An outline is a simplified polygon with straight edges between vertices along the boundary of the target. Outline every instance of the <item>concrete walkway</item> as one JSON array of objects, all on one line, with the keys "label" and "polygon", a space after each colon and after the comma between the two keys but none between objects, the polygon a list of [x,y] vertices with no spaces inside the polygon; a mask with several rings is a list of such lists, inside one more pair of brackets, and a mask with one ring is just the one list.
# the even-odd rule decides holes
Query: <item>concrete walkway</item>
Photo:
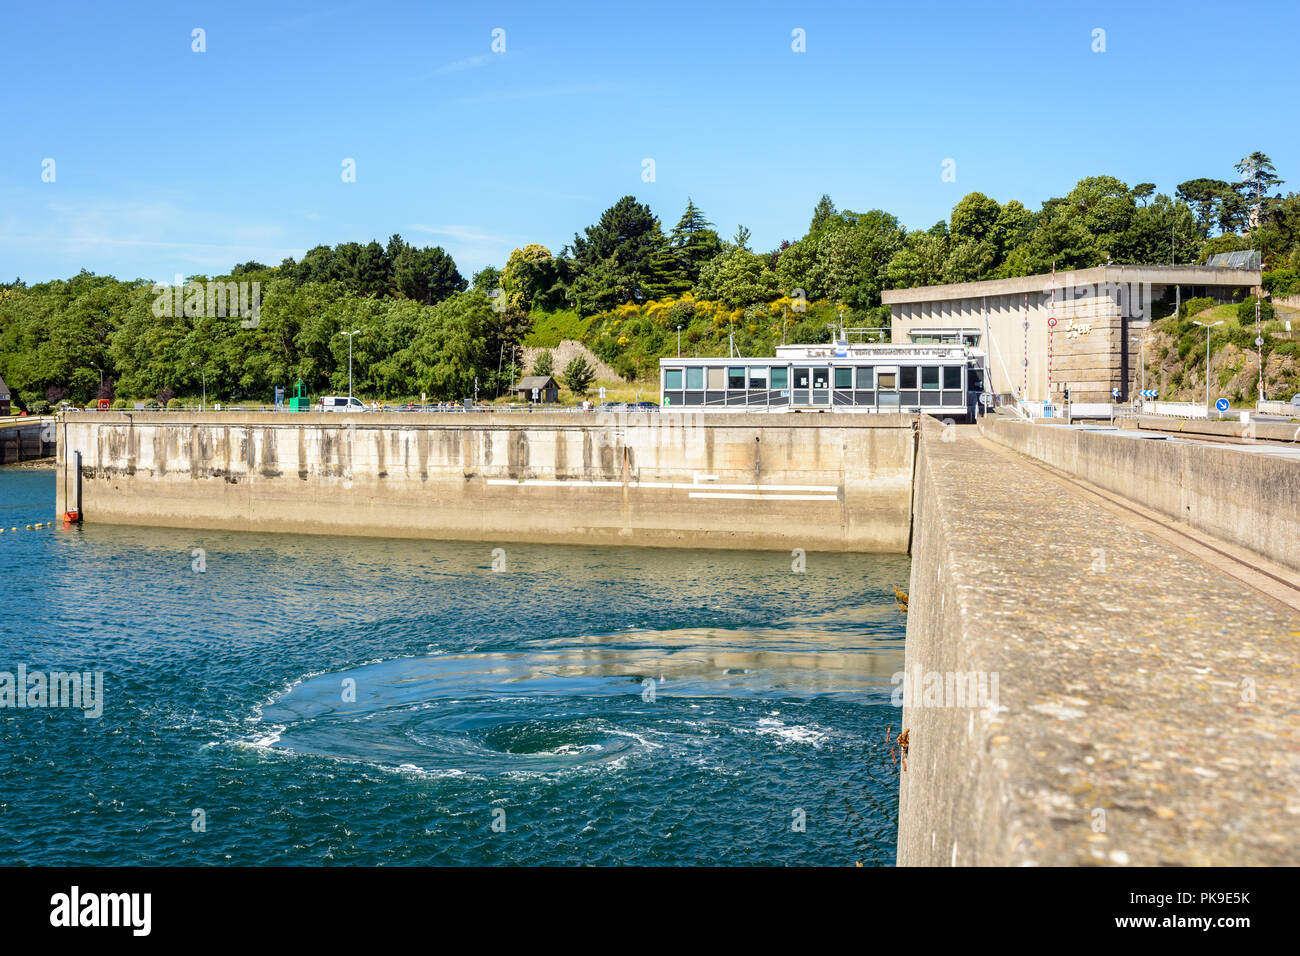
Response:
[{"label": "concrete walkway", "polygon": [[1003,864],[1300,864],[1300,614],[1159,537],[1013,453],[987,445],[972,428],[948,429],[924,420],[915,493],[914,554],[907,645],[908,674],[996,674],[997,701],[973,706],[931,706],[952,701],[911,699],[903,711],[903,727],[910,729],[908,770],[901,775],[899,859],[900,865]]}]

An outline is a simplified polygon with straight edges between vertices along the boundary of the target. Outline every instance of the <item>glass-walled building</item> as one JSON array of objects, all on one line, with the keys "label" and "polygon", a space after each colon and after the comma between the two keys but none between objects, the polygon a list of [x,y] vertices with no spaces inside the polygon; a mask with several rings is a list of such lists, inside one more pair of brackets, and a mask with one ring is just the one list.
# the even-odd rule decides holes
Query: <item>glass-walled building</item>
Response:
[{"label": "glass-walled building", "polygon": [[661,405],[668,408],[762,411],[814,410],[868,412],[922,412],[952,416],[970,416],[983,386],[984,353],[965,344],[899,345],[850,345],[842,344],[819,346],[781,346],[773,358],[661,358]]}]

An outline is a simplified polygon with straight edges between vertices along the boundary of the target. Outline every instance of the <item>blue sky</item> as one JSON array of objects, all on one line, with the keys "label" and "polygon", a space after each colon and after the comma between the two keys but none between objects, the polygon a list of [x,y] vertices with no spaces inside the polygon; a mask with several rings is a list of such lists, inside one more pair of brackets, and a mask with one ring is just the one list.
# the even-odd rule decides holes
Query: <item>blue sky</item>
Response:
[{"label": "blue sky", "polygon": [[[1087,175],[1112,174],[1131,184],[1154,181],[1163,192],[1196,175],[1232,179],[1232,164],[1256,148],[1270,154],[1289,190],[1300,188],[1300,137],[1291,121],[1297,88],[1293,59],[1281,45],[1300,28],[1300,6],[1266,6],[1257,30],[1219,3],[903,3],[598,3],[442,4],[318,1],[313,3],[64,3],[11,5],[0,38],[0,277],[42,281],[86,270],[132,279],[219,272],[250,258],[273,264],[318,244],[402,235],[413,244],[444,246],[466,276],[530,241],[558,249],[622,195],[633,193],[672,227],[690,195],[726,238],[743,222],[759,251],[803,235],[817,197],[827,191],[841,209],[885,208],[910,228],[928,228],[973,189],[1034,207]],[[194,28],[205,30],[206,53],[191,51]],[[806,53],[791,51],[794,29],[806,31]],[[356,182],[342,182],[342,162],[356,162]],[[956,182],[942,181],[943,160],[955,160]],[[491,52],[496,28],[505,30],[505,53]],[[641,179],[645,158],[655,161],[655,182]],[[46,158],[54,159],[55,182],[41,181]],[[1105,53],[1092,52],[1097,28],[1105,30]]]}]

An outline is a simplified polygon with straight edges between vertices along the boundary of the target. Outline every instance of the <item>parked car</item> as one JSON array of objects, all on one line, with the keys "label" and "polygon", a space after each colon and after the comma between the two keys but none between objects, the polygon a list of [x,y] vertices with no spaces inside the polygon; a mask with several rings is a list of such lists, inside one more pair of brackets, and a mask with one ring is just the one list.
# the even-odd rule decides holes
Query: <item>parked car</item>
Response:
[{"label": "parked car", "polygon": [[372,410],[357,397],[339,396],[323,396],[320,401],[319,406],[321,411],[330,412],[362,412]]},{"label": "parked car", "polygon": [[636,403],[635,409],[647,411],[658,411],[660,407],[657,403],[646,401],[641,401]]}]

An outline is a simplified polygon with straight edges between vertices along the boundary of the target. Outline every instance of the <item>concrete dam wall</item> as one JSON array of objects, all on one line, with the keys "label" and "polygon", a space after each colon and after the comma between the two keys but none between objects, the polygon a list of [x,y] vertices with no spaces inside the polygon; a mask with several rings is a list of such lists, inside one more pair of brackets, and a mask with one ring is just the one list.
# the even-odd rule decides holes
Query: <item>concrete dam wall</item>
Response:
[{"label": "concrete dam wall", "polygon": [[[66,414],[58,421],[58,513],[80,506],[84,521],[246,530],[504,541],[903,552],[908,548],[915,434],[913,418],[905,415],[771,415],[508,413],[248,413],[82,412]],[[80,489],[75,464],[80,454]]]}]

